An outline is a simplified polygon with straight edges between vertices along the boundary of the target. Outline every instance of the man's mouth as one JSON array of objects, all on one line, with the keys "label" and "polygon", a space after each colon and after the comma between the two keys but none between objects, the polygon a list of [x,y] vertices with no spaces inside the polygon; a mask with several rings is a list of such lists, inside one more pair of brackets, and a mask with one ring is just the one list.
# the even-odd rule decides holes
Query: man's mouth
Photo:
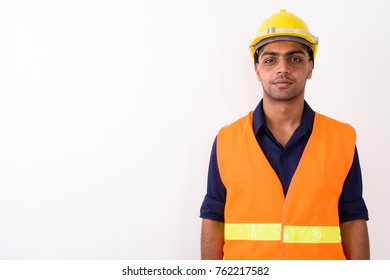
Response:
[{"label": "man's mouth", "polygon": [[288,80],[278,80],[273,83],[273,84],[277,86],[275,87],[282,88],[287,88],[290,84],[291,86],[292,82]]}]

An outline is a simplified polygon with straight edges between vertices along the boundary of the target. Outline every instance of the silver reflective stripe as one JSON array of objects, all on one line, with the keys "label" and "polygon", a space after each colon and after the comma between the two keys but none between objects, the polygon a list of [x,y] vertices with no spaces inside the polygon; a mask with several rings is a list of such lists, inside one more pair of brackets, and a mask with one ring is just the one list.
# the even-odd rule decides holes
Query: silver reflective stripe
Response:
[{"label": "silver reflective stripe", "polygon": [[287,28],[278,28],[270,27],[268,29],[257,34],[257,37],[263,36],[268,34],[281,33],[296,33],[299,37],[299,34],[304,34],[309,36],[314,41],[315,41],[317,45],[319,41],[318,37],[317,37],[309,32],[305,31],[306,30]]},{"label": "silver reflective stripe", "polygon": [[339,226],[285,226],[284,231],[283,238],[285,243],[341,243],[341,237],[340,230]]},{"label": "silver reflective stripe", "polygon": [[[225,226],[225,240],[237,240],[260,241],[281,241],[282,224],[278,223],[236,223],[232,224],[228,223]],[[340,226],[285,226],[283,229],[283,242],[288,243],[341,243]]]},{"label": "silver reflective stripe", "polygon": [[[317,37],[310,33],[303,30],[298,29],[280,28],[275,28],[271,27],[264,31],[257,34],[257,37],[259,37],[270,34],[278,34],[289,33],[288,35],[284,35],[269,37],[262,40],[253,46],[254,47],[254,51],[258,50],[259,48],[269,43],[277,41],[292,41],[300,43],[305,45],[309,47],[309,48],[313,48],[313,45],[318,43],[319,42],[318,37]],[[315,43],[314,44],[310,42],[301,37],[300,34],[304,34],[310,37]]]},{"label": "silver reflective stripe", "polygon": [[245,224],[243,223],[233,224],[225,224],[225,240],[281,240],[281,223],[251,223]]},{"label": "silver reflective stripe", "polygon": [[257,43],[254,47],[254,51],[256,51],[263,46],[269,43],[279,41],[291,41],[303,44],[309,47],[309,48],[313,48],[313,44],[302,38],[293,36],[275,36],[277,37],[272,37],[264,39]]}]

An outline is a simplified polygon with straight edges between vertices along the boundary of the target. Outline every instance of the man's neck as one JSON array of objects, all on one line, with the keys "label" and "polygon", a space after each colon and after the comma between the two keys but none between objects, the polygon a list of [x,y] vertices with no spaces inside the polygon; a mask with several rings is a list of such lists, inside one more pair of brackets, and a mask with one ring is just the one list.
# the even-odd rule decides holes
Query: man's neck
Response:
[{"label": "man's neck", "polygon": [[263,108],[267,124],[267,126],[270,130],[276,139],[282,146],[286,145],[293,134],[300,124],[304,108],[304,99],[296,99],[286,102],[272,101],[266,98],[263,98]]}]

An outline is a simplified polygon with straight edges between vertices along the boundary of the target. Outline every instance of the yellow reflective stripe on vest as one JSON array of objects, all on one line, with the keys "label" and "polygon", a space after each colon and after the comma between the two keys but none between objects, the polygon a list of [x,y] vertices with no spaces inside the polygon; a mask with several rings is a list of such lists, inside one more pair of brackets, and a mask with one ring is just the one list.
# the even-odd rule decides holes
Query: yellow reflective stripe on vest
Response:
[{"label": "yellow reflective stripe on vest", "polygon": [[[341,241],[340,228],[337,226],[284,226],[283,238],[285,243],[340,243]],[[225,240],[250,240],[254,241],[258,240],[269,241],[276,241],[281,240],[281,224],[275,223],[269,223],[243,224],[245,223],[234,224],[225,224]]]},{"label": "yellow reflective stripe on vest", "polygon": [[225,224],[225,239],[228,240],[280,240],[281,236],[281,224],[276,223],[274,224],[270,223],[264,224],[243,224]]},{"label": "yellow reflective stripe on vest", "polygon": [[285,226],[283,235],[285,243],[341,243],[340,227],[336,226]]}]

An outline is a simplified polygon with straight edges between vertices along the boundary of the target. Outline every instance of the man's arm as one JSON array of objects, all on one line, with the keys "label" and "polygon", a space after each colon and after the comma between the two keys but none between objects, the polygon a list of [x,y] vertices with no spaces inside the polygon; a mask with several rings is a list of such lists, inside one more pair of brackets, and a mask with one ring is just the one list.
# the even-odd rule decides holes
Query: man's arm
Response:
[{"label": "man's arm", "polygon": [[224,231],[224,223],[204,218],[202,219],[201,242],[201,260],[223,260]]},{"label": "man's arm", "polygon": [[346,222],[340,224],[341,234],[343,247],[346,258],[350,260],[369,260],[370,258],[369,236],[368,235],[367,223],[366,220],[358,219],[360,220],[354,220]]}]

